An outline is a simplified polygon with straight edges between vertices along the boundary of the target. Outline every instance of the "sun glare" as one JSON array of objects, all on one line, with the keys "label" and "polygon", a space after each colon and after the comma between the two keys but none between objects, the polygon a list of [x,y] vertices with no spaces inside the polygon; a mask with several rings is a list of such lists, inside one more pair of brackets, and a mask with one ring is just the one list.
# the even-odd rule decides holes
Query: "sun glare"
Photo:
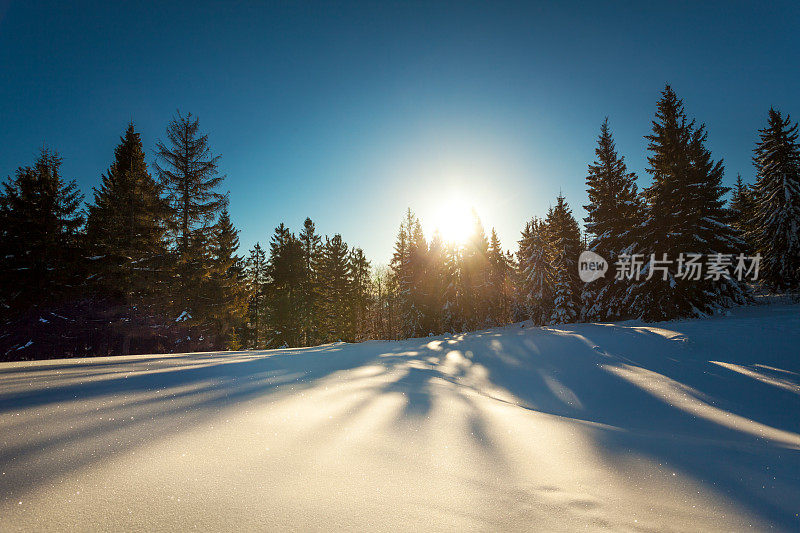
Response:
[{"label": "sun glare", "polygon": [[437,211],[434,223],[434,230],[438,230],[442,238],[446,242],[451,242],[460,245],[465,243],[471,232],[473,225],[472,206],[467,202],[459,198],[449,198]]}]

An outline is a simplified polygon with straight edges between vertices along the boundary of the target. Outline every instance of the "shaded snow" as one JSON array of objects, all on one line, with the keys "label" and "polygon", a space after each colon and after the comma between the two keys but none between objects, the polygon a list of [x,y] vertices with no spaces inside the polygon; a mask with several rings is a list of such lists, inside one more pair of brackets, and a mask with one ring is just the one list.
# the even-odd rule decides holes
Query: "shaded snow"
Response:
[{"label": "shaded snow", "polygon": [[587,324],[540,328],[514,326],[476,333],[403,341],[329,345],[305,349],[62,360],[0,364],[0,530],[184,530],[194,528],[224,530],[595,530],[797,530],[800,526],[800,305],[773,305],[734,310],[732,316],[656,324]]}]

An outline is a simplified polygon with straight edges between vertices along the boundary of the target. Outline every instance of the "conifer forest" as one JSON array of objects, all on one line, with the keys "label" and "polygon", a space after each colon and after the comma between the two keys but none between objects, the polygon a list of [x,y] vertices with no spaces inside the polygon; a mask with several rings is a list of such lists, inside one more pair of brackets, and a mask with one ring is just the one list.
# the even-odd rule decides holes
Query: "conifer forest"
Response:
[{"label": "conifer forest", "polygon": [[[800,147],[798,125],[784,109],[768,108],[753,151],[754,177],[738,177],[733,189],[723,186],[724,164],[708,148],[706,128],[668,84],[655,103],[646,154],[652,184],[642,188],[615,144],[611,118],[600,124],[594,156],[584,175],[586,195],[586,217],[581,226],[564,195],[555,197],[547,213],[531,213],[516,242],[501,243],[495,231],[474,213],[470,234],[463,243],[445,241],[437,232],[426,239],[420,220],[409,207],[400,222],[390,263],[378,269],[356,244],[348,244],[341,234],[322,235],[309,213],[301,229],[279,225],[248,250],[242,249],[228,208],[229,198],[212,144],[213,132],[204,131],[197,116],[179,111],[168,122],[153,151],[147,151],[133,121],[124,127],[107,169],[85,199],[70,176],[63,176],[58,147],[47,147],[5,180],[0,196],[0,320],[0,357],[6,360],[311,346],[325,343],[409,338],[477,330],[528,320],[538,325],[637,319],[653,321],[702,316],[750,301],[755,290],[797,291],[800,286]],[[647,275],[662,253],[676,258],[683,253],[734,256],[743,253],[759,257],[760,278],[754,283],[728,275],[687,281],[676,261],[657,275]],[[593,251],[613,263],[622,255],[643,258],[639,277],[608,275],[590,284],[578,278],[578,256],[583,249]]]}]

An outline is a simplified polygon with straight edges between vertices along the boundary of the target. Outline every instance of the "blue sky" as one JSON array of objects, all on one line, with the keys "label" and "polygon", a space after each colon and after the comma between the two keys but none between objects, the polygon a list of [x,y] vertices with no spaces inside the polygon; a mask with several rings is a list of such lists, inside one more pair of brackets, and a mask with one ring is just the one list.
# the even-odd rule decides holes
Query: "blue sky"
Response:
[{"label": "blue sky", "polygon": [[684,99],[689,113],[707,124],[712,155],[724,159],[728,184],[740,173],[749,181],[753,179],[752,148],[770,105],[800,116],[800,2],[708,2],[628,3],[382,2],[47,2],[0,2],[0,177],[9,176],[18,165],[30,164],[43,143],[62,152],[65,176],[77,179],[87,196],[112,161],[113,150],[128,121],[135,121],[149,155],[176,109],[197,115],[214,151],[221,154],[234,223],[240,228],[243,248],[267,239],[282,220],[296,231],[309,215],[323,234],[341,233],[347,242],[362,247],[375,264],[388,262],[398,224],[407,206],[429,221],[450,195],[475,204],[487,227],[495,226],[505,246],[513,249],[525,219],[543,214],[560,190],[581,218],[586,197],[584,181],[602,118],[608,114],[621,153],[646,186],[646,140],[659,92],[668,81]]}]

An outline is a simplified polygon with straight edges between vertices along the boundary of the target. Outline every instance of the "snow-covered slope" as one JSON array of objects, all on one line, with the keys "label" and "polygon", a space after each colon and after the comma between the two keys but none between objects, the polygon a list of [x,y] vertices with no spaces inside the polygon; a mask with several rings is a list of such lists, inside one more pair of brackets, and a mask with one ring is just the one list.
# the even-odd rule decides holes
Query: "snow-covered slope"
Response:
[{"label": "snow-covered slope", "polygon": [[573,325],[556,328],[511,327],[465,335],[275,351],[145,356],[0,364],[0,530],[325,530],[683,530],[800,529],[800,305],[773,305],[736,310],[732,316],[661,324]]}]

